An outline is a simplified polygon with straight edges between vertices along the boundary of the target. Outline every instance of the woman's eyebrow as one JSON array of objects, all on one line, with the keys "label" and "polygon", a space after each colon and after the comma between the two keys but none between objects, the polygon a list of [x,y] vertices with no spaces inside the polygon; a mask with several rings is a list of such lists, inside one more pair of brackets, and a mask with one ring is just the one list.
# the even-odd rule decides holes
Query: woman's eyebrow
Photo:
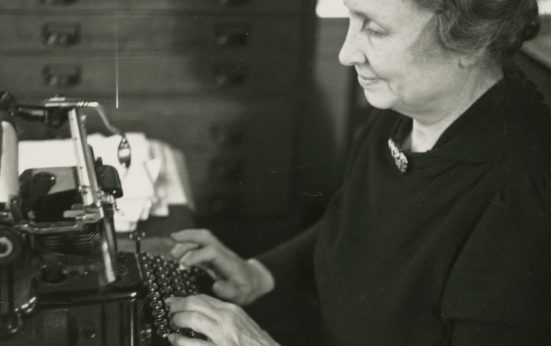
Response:
[{"label": "woman's eyebrow", "polygon": [[348,8],[349,13],[359,17],[366,18],[370,19],[370,17],[366,14],[362,12]]},{"label": "woman's eyebrow", "polygon": [[360,18],[375,22],[376,24],[380,26],[384,29],[388,29],[388,26],[382,23],[378,20],[372,16],[363,12],[362,12],[348,8],[350,14]]}]

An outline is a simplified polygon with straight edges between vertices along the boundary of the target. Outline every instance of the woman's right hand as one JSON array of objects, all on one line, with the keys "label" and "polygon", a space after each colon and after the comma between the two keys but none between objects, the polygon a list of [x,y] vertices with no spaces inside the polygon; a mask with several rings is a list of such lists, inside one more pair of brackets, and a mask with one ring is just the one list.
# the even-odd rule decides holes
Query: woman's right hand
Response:
[{"label": "woman's right hand", "polygon": [[244,260],[224,245],[209,231],[205,229],[188,229],[170,234],[176,243],[171,252],[174,257],[179,258],[180,264],[187,267],[192,266],[202,267],[214,275],[213,291],[216,296],[222,299],[242,306],[251,303],[274,288],[274,283],[272,275],[261,263],[254,259]]}]

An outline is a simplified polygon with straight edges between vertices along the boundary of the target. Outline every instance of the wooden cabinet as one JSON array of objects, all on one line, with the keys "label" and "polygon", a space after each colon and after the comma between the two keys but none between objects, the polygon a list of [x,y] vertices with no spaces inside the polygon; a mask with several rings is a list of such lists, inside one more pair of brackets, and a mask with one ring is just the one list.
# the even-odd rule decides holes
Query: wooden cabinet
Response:
[{"label": "wooden cabinet", "polygon": [[148,137],[161,139],[183,150],[186,155],[199,216],[206,220],[229,217],[270,218],[288,215],[291,207],[291,193],[297,119],[302,113],[301,105],[310,79],[309,60],[311,56],[315,3],[311,0],[3,0],[0,4],[0,30],[2,37],[0,48],[0,85],[22,101],[35,102],[56,95],[96,100],[103,104],[119,126],[127,131],[144,131]]},{"label": "wooden cabinet", "polygon": [[238,48],[239,52],[274,53],[281,55],[293,49],[296,55],[301,36],[295,30],[300,27],[301,17],[282,14],[274,14],[260,20],[243,13],[232,15],[211,15],[207,17],[176,11],[171,11],[158,16],[153,16],[141,11],[130,14],[121,15],[116,12],[109,14],[98,12],[87,14],[75,11],[61,16],[51,13],[28,13],[15,12],[0,14],[0,29],[3,34],[3,44],[0,51],[37,51],[48,52],[56,48],[64,48],[63,53],[79,51],[112,51],[117,44],[120,50],[133,50],[186,52],[191,48],[205,50]]},{"label": "wooden cabinet", "polygon": [[92,97],[114,96],[117,82],[120,96],[142,95],[146,97],[150,95],[202,95],[206,93],[249,93],[254,94],[289,93],[289,86],[296,84],[297,73],[297,58],[282,59],[247,57],[236,57],[232,54],[226,54],[222,57],[218,56],[170,55],[149,54],[129,56],[125,54],[117,58],[108,56],[57,56],[43,55],[40,59],[30,56],[3,56],[0,68],[1,77],[9,81],[10,91],[19,95],[31,95],[44,97],[55,94]]},{"label": "wooden cabinet", "polygon": [[[138,10],[179,10],[190,11],[196,13],[207,11],[209,13],[226,13],[230,14],[235,12],[250,13],[263,13],[284,12],[292,14],[296,14],[303,10],[304,1],[290,0],[197,0],[124,0],[2,0],[1,8],[8,10],[29,10],[48,11],[65,10],[69,12],[73,10],[99,11],[104,10],[127,10],[131,11]],[[309,12],[313,13],[313,4],[309,4]]]}]

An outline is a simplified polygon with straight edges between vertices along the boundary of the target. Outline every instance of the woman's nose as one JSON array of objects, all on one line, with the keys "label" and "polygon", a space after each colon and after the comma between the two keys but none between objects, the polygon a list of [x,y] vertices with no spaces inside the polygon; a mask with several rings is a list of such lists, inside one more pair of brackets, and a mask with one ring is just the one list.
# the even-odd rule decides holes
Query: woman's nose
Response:
[{"label": "woman's nose", "polygon": [[338,55],[339,61],[342,65],[347,66],[353,66],[353,65],[365,63],[367,60],[362,50],[359,38],[357,34],[349,27],[345,40]]}]

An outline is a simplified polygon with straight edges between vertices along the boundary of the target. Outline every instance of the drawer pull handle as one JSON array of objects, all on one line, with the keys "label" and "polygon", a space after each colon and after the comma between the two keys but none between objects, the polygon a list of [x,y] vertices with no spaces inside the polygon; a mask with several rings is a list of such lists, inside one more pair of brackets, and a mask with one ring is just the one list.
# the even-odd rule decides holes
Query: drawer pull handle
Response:
[{"label": "drawer pull handle", "polygon": [[68,47],[76,45],[80,42],[80,28],[79,24],[75,23],[45,23],[42,29],[42,34],[43,44],[47,46]]},{"label": "drawer pull handle", "polygon": [[219,86],[223,86],[240,85],[245,83],[247,79],[247,72],[245,67],[239,64],[234,65],[230,64],[222,64],[214,67],[214,78],[216,82]]},{"label": "drawer pull handle", "polygon": [[77,0],[41,0],[41,3],[47,5],[51,5],[55,6],[62,5],[69,5],[73,3],[77,2]]},{"label": "drawer pull handle", "polygon": [[219,26],[216,31],[215,41],[218,46],[225,47],[230,47],[243,46],[247,45],[249,37],[250,31],[250,27],[247,25],[235,25],[233,26]]},{"label": "drawer pull handle", "polygon": [[73,87],[79,84],[81,79],[81,68],[76,65],[49,65],[43,68],[43,77],[46,84],[53,87]]},{"label": "drawer pull handle", "polygon": [[238,6],[247,4],[251,0],[218,0],[221,5],[228,6]]}]

